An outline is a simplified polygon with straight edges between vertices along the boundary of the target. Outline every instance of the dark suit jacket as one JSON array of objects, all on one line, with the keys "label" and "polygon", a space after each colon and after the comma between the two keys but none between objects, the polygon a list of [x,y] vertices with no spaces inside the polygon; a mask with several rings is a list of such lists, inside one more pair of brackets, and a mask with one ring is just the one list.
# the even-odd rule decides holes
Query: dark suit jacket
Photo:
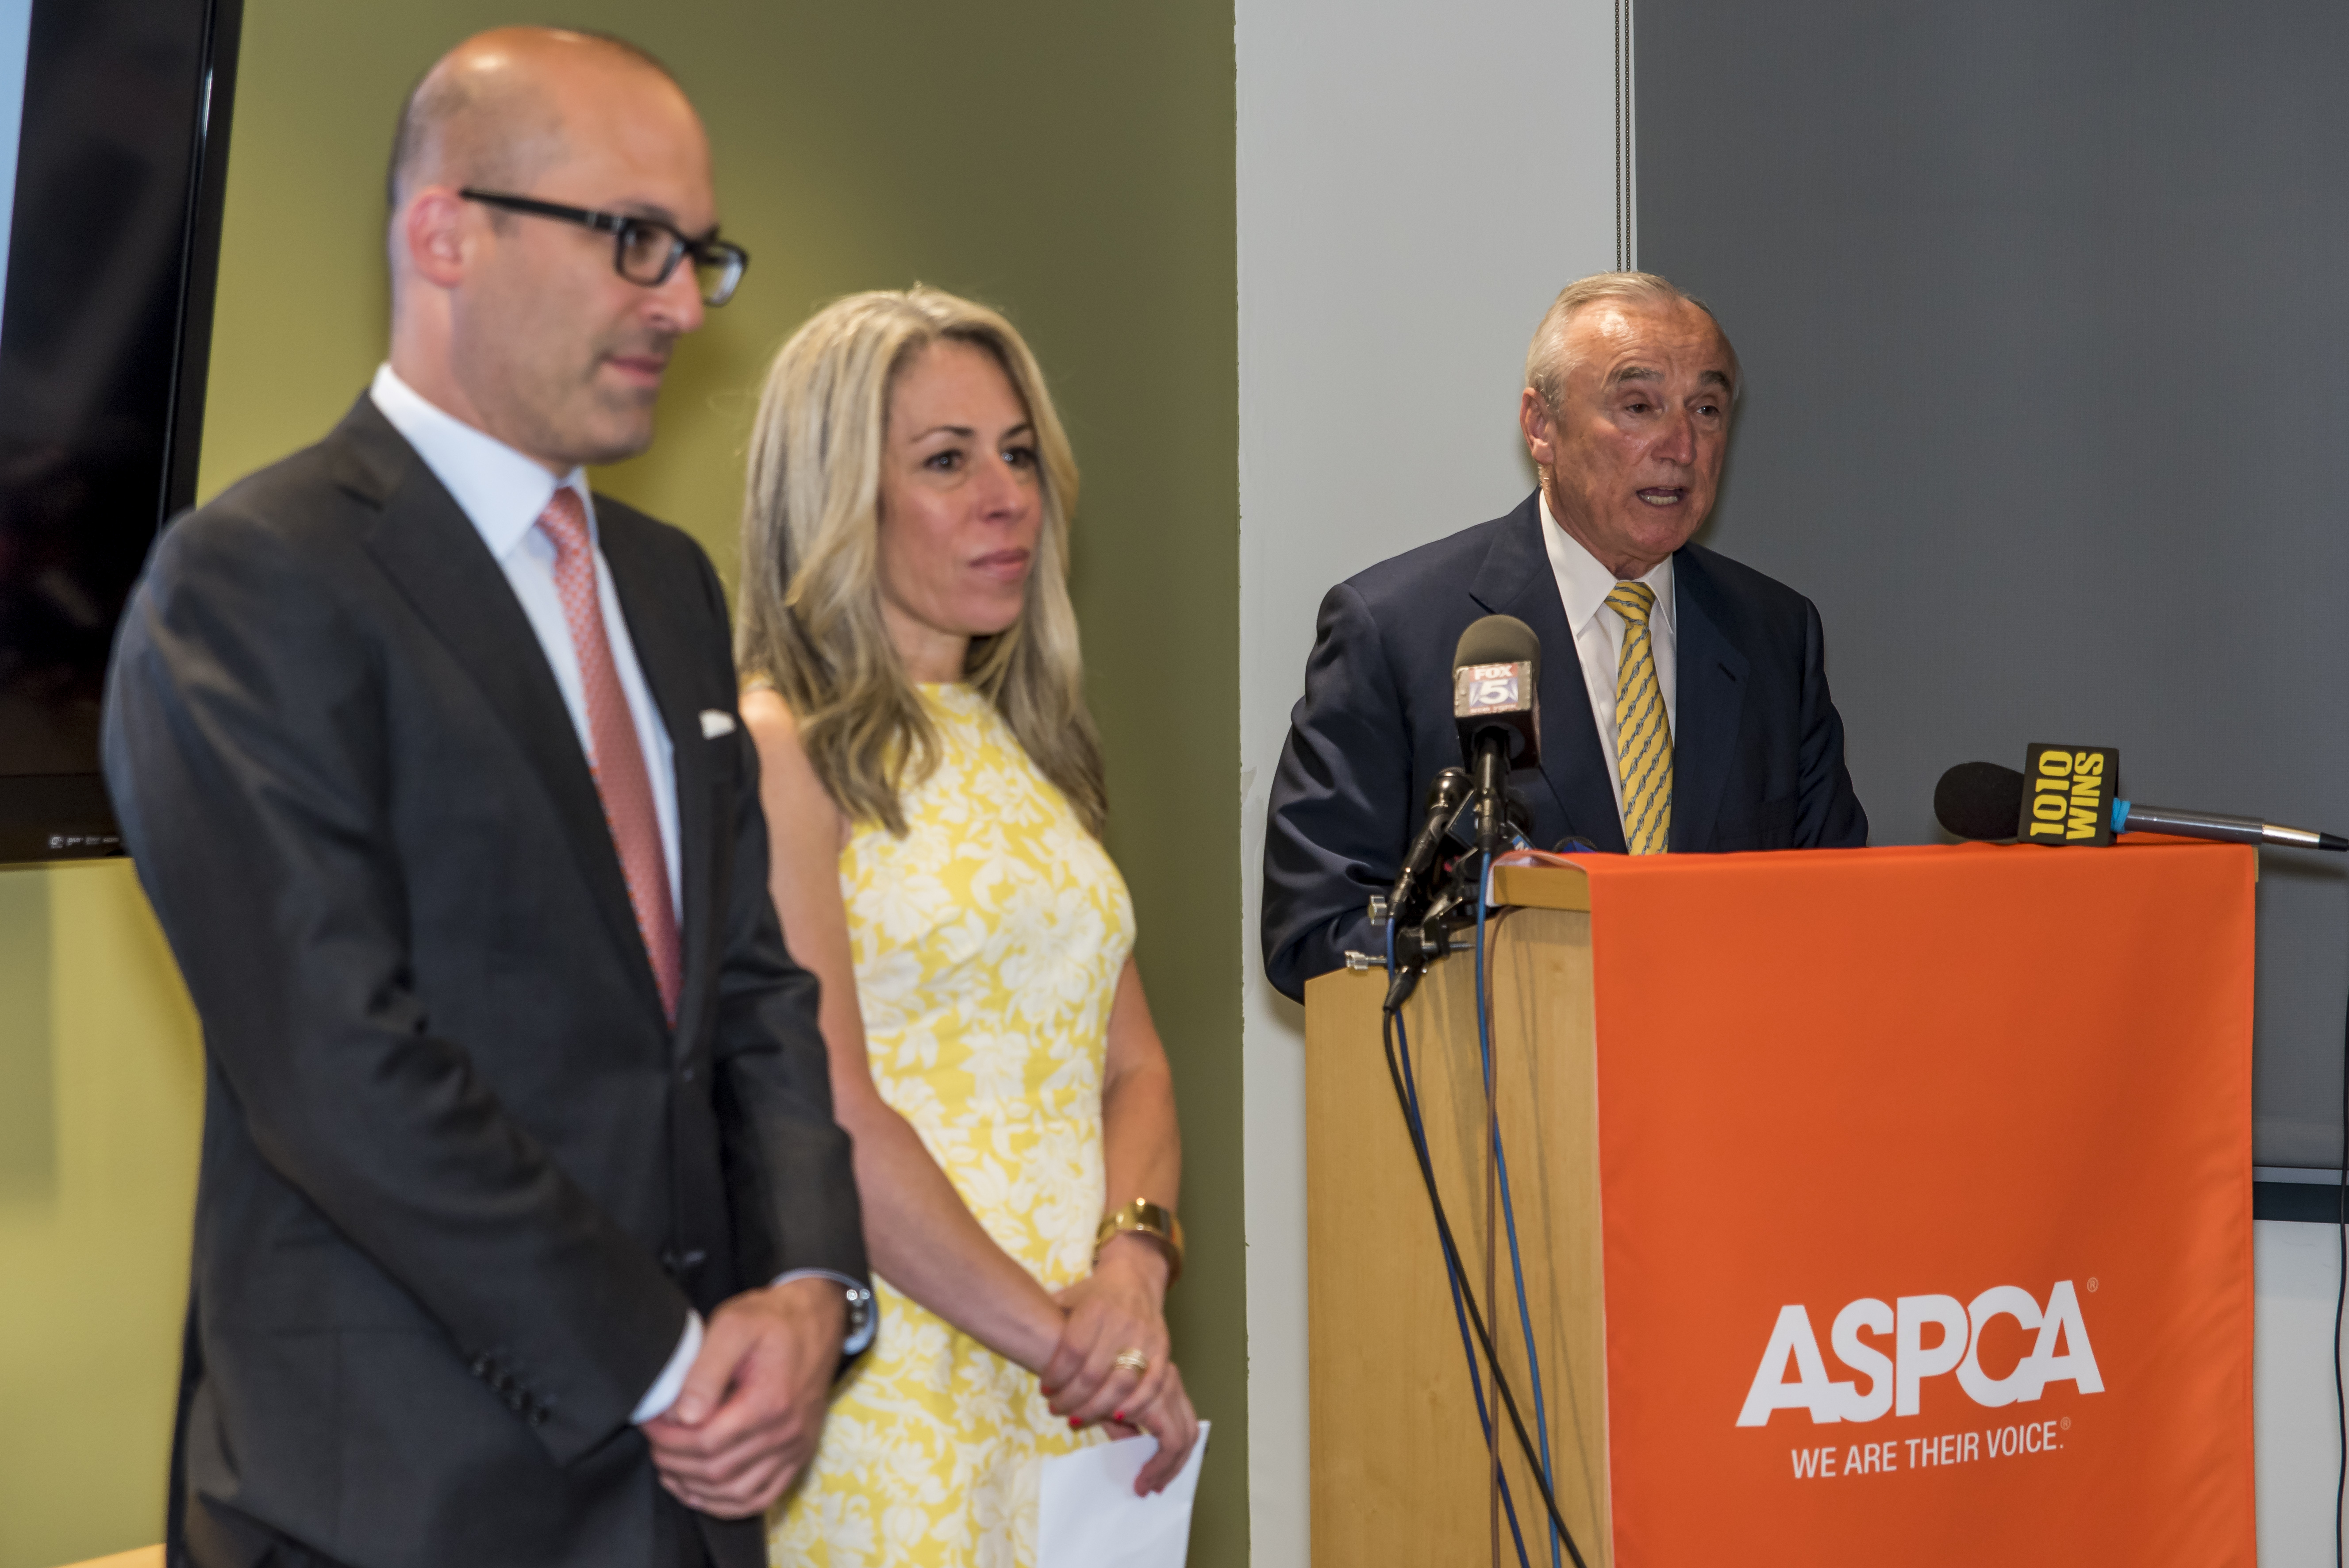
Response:
[{"label": "dark suit jacket", "polygon": [[[202,1018],[209,1069],[171,1542],[203,1563],[256,1556],[274,1535],[360,1568],[653,1564],[693,1553],[695,1529],[661,1491],[630,1414],[676,1348],[688,1315],[794,1266],[866,1273],[848,1140],[833,1119],[814,979],[789,959],[767,890],[768,848],[747,732],[705,738],[700,714],[737,710],[725,605],[708,560],[685,534],[599,498],[599,535],[643,670],[675,747],[685,973],[676,1028],[668,1027],[589,768],[545,657],[500,568],[452,498],[366,397],[325,441],[248,479],[165,531],[125,614],[109,684],[104,763],[126,839]],[[699,1522],[724,1568],[765,1563],[761,1524]]]},{"label": "dark suit jacket", "polygon": [[[1463,759],[1451,705],[1454,645],[1469,623],[1492,614],[1512,614],[1531,626],[1542,644],[1540,768],[1516,770],[1509,783],[1532,812],[1531,841],[1546,850],[1572,836],[1613,853],[1627,848],[1577,654],[1542,537],[1537,493],[1507,515],[1391,559],[1337,585],[1323,600],[1305,686],[1269,795],[1260,930],[1268,975],[1281,992],[1300,999],[1306,980],[1341,966],[1346,950],[1380,951],[1367,919],[1367,898],[1392,885],[1436,772]],[[1801,594],[1710,551],[1691,544],[1675,553],[1676,710],[1671,851],[1679,852],[1862,846],[1868,825],[1844,765],[1842,726],[1826,687],[1820,616]]]}]

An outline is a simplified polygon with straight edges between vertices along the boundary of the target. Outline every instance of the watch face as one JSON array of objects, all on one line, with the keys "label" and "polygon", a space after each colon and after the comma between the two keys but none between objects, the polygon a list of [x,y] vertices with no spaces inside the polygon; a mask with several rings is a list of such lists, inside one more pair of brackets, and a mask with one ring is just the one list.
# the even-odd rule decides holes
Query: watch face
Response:
[{"label": "watch face", "polygon": [[852,1286],[846,1288],[848,1319],[843,1338],[843,1349],[851,1354],[863,1350],[873,1338],[877,1318],[876,1302],[874,1293],[867,1288]]}]

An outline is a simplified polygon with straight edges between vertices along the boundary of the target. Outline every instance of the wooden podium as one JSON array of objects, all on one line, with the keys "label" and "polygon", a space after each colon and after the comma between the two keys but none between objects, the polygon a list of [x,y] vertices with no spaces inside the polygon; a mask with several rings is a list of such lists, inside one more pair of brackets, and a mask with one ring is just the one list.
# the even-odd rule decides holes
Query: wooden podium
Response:
[{"label": "wooden podium", "polygon": [[[1319,1564],[1462,1564],[1485,1561],[1490,1546],[1487,1460],[1431,1210],[1402,1121],[1380,1037],[1385,970],[1332,973],[1309,982],[1307,994],[1309,1239],[1314,1561]],[[1496,1101],[1545,1380],[1557,1497],[1589,1568],[1607,1562],[1606,1429],[1589,897],[1586,874],[1571,868],[1500,868],[1494,900],[1511,912],[1492,929],[1491,971]],[[1485,1222],[1484,1099],[1471,955],[1461,953],[1433,967],[1402,1013],[1429,1150],[1457,1243],[1482,1300]],[[1509,1322],[1492,1327],[1530,1431],[1534,1418],[1505,1244],[1495,1268]],[[1542,1506],[1499,1409],[1509,1481],[1531,1549]]]},{"label": "wooden podium", "polygon": [[[1486,950],[1495,1091],[1558,1504],[1586,1563],[1646,1568],[1746,1563],[2238,1563],[2251,1568],[2250,1061],[2253,855],[2139,839],[2085,852],[1982,846],[1581,861],[1496,869]],[[1381,1043],[1383,969],[1321,975],[1306,991],[1313,1562],[1327,1568],[1495,1562],[1487,1451],[1434,1224]],[[1529,1430],[1537,1416],[1506,1237],[1496,1239],[1487,1295],[1487,1141],[1472,953],[1436,964],[1402,1012],[1430,1157],[1458,1246]],[[1491,1409],[1528,1563],[1550,1562],[1544,1508],[1498,1402]],[[1845,1304],[1886,1315],[1848,1366],[1830,1344]],[[1846,1389],[1884,1392],[1882,1412],[1837,1418]],[[1816,1346],[1807,1367],[1784,1337],[1792,1313]],[[1898,1311],[1944,1317],[1933,1327],[1891,1333]],[[1519,1561],[1505,1520],[1497,1561]],[[1902,1405],[1888,1397],[1898,1348]]]}]

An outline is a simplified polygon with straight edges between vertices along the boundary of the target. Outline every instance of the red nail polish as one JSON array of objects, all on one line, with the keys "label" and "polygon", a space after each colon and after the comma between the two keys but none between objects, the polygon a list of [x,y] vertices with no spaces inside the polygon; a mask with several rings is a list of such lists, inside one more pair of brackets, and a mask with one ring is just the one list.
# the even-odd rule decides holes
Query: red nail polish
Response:
[{"label": "red nail polish", "polygon": [[1081,1429],[1081,1424],[1076,1418],[1071,1417],[1068,1420],[1068,1424],[1071,1429]]},{"label": "red nail polish", "polygon": [[1125,1424],[1125,1419],[1123,1410],[1121,1409],[1112,1412],[1112,1419],[1118,1424]]}]

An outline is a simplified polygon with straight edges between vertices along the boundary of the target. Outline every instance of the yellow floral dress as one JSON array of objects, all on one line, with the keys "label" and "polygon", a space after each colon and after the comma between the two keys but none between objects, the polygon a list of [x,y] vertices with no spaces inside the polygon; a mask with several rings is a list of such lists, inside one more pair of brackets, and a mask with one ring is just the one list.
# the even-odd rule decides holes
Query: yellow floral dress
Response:
[{"label": "yellow floral dress", "polygon": [[[858,995],[878,1092],[909,1121],[990,1236],[1050,1290],[1084,1277],[1105,1199],[1101,1094],[1112,997],[1133,943],[1133,906],[1116,867],[984,696],[964,685],[921,687],[941,745],[937,767],[905,796],[906,835],[860,823],[840,858]],[[875,1346],[834,1394],[815,1461],[771,1521],[771,1563],[827,1568],[1023,1568],[1034,1563],[1039,1460],[1106,1439],[1075,1431],[1048,1409],[1036,1377],[988,1350],[875,1277],[881,1324]]]}]

